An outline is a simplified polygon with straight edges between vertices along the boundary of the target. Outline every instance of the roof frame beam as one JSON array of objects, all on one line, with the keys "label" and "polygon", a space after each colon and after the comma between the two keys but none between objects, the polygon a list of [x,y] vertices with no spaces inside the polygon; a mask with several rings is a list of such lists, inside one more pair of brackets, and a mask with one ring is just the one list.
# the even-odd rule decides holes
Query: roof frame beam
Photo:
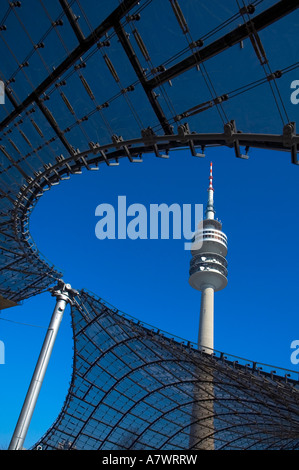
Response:
[{"label": "roof frame beam", "polygon": [[78,23],[78,19],[73,12],[70,6],[69,5],[67,0],[59,0],[59,2],[70,24],[70,25],[74,32],[80,44],[83,43],[83,42],[85,38],[83,33]]}]

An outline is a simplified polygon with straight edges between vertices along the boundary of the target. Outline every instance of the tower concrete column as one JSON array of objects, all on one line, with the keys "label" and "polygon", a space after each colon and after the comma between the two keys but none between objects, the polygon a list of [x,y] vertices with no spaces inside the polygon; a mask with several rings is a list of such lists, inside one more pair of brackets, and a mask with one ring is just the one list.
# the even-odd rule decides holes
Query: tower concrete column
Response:
[{"label": "tower concrete column", "polygon": [[198,340],[198,348],[204,351],[204,352],[212,354],[214,347],[214,288],[211,286],[207,286],[202,290],[201,299],[200,318]]}]

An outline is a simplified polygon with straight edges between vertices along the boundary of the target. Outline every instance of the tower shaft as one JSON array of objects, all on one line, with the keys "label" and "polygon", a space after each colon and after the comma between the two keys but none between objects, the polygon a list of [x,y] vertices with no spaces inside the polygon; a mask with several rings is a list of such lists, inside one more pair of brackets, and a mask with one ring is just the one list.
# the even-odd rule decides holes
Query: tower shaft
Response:
[{"label": "tower shaft", "polygon": [[211,286],[207,286],[202,290],[201,299],[200,318],[198,338],[198,348],[208,353],[212,353],[214,348],[214,288]]}]

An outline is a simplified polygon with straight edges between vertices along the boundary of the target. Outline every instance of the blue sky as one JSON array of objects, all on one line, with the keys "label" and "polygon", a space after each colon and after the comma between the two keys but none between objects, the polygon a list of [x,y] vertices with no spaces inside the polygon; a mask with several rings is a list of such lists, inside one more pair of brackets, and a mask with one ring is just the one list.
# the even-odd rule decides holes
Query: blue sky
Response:
[{"label": "blue sky", "polygon": [[[102,166],[99,172],[83,172],[46,193],[34,209],[31,219],[31,233],[41,253],[64,271],[64,280],[77,289],[87,288],[121,310],[143,321],[186,339],[196,342],[200,307],[200,293],[192,289],[188,283],[190,252],[184,249],[184,240],[98,240],[95,235],[96,216],[95,209],[100,203],[109,203],[116,207],[118,196],[125,195],[129,204],[140,203],[148,207],[152,203],[206,204],[210,160],[213,164],[216,217],[223,222],[223,231],[228,235],[228,287],[215,295],[215,349],[246,358],[295,370],[299,368],[290,362],[291,342],[299,338],[298,325],[298,290],[297,286],[299,254],[298,239],[298,167],[290,163],[290,154],[282,152],[251,150],[249,161],[237,159],[230,148],[207,149],[205,158],[195,158],[186,150],[171,152],[168,160],[146,155],[142,164],[133,164],[123,159],[118,167]],[[20,306],[2,312],[0,326],[0,338],[5,344],[5,364],[0,366],[1,380],[6,386],[1,388],[1,415],[0,448],[8,445],[23,402],[55,302],[50,294],[46,293],[26,301]],[[25,444],[28,448],[48,429],[60,411],[70,382],[72,358],[72,339],[69,308],[67,308]]]}]

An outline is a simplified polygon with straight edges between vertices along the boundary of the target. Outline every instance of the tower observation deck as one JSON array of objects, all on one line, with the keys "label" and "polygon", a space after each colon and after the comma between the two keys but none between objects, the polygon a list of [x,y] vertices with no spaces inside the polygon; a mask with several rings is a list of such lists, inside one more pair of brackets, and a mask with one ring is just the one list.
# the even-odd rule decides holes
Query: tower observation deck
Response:
[{"label": "tower observation deck", "polygon": [[213,178],[212,171],[212,164],[211,162],[208,192],[208,201],[205,214],[206,218],[198,223],[198,229],[195,233],[191,250],[192,258],[190,262],[189,279],[189,283],[193,288],[202,292],[198,344],[199,349],[206,348],[206,352],[212,352],[214,345],[214,292],[224,289],[227,284],[227,263],[226,259],[227,251],[227,237],[222,231],[222,223],[215,218]]}]

